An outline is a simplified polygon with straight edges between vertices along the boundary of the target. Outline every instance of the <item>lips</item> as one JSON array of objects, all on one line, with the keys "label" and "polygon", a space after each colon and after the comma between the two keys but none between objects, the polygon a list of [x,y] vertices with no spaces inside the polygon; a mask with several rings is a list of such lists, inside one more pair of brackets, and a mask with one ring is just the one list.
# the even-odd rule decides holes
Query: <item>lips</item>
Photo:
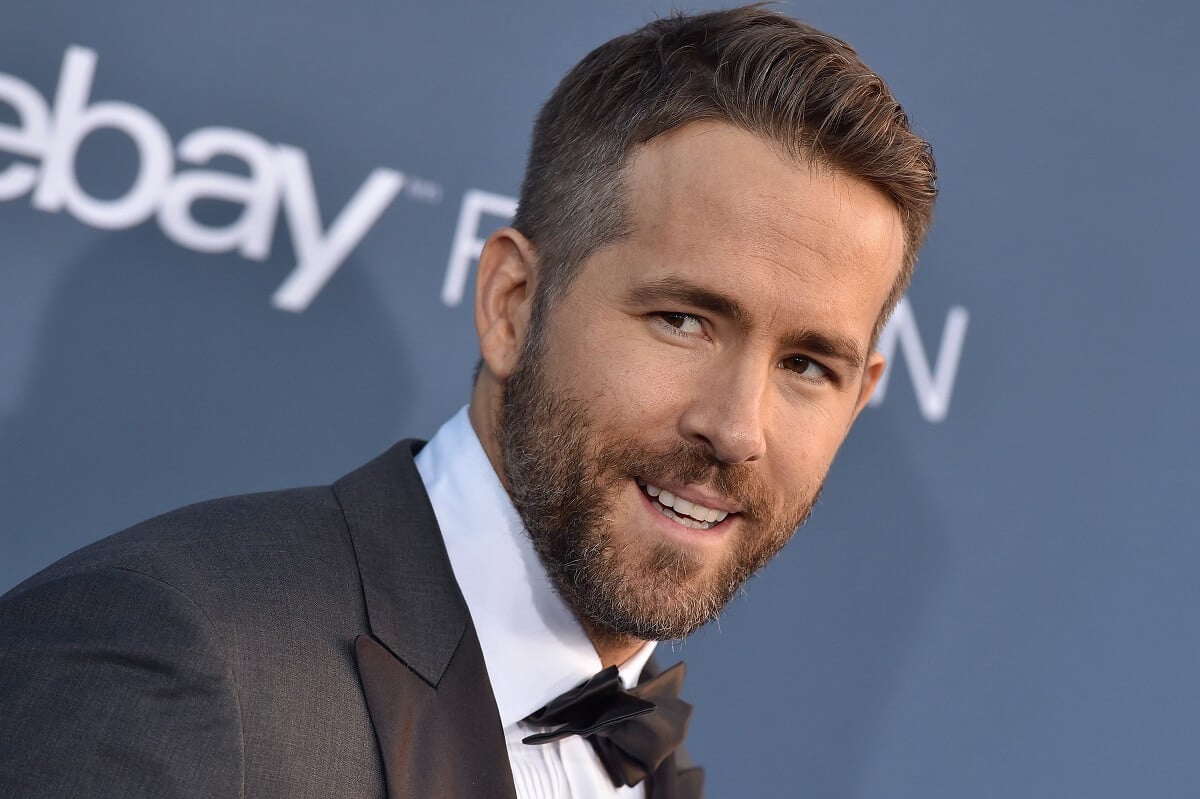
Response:
[{"label": "lips", "polygon": [[638,484],[641,489],[651,500],[651,504],[665,516],[682,525],[694,529],[707,530],[721,523],[730,515],[729,511],[709,507],[676,495],[669,490],[639,479]]}]

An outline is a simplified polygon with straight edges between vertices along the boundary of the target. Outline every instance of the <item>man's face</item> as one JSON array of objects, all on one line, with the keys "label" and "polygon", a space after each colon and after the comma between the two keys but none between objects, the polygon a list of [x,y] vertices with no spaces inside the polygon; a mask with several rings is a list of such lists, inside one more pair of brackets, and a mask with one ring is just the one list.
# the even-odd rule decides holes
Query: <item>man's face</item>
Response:
[{"label": "man's face", "polygon": [[531,322],[517,366],[505,382],[499,437],[510,493],[557,588],[592,632],[650,640],[684,637],[717,615],[743,582],[781,548],[810,511],[836,451],[883,369],[881,356],[867,353],[873,323],[899,270],[903,253],[902,226],[894,205],[872,185],[831,169],[796,162],[754,135],[720,123],[694,123],[651,141],[633,154],[627,174],[632,235],[592,253],[564,294]]}]

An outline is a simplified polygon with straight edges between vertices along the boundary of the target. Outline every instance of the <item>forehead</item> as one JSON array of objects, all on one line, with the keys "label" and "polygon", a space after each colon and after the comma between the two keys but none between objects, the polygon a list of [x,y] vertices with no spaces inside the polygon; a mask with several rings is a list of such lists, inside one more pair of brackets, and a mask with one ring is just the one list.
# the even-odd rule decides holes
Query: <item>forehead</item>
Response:
[{"label": "forehead", "polygon": [[723,123],[703,122],[687,125],[655,139],[635,151],[626,170],[626,205],[633,234],[613,245],[609,278],[624,283],[678,272],[735,296],[753,310],[791,322],[837,324],[841,333],[867,341],[876,318],[899,271],[903,255],[902,227],[896,206],[879,190],[865,181],[822,164],[794,159],[756,135]]}]

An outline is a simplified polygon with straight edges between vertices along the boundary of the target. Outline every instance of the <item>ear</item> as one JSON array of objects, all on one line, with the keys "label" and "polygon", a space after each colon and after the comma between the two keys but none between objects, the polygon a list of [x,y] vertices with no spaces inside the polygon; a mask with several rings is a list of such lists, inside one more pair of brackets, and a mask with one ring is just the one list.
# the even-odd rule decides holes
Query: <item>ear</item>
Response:
[{"label": "ear", "polygon": [[482,357],[487,369],[500,380],[506,379],[515,366],[528,326],[536,282],[536,252],[531,241],[518,231],[509,226],[493,232],[484,244],[478,263],[475,305],[475,320]]},{"label": "ear", "polygon": [[880,352],[873,352],[868,358],[860,391],[850,422],[851,426],[869,401],[886,367],[886,359]]}]

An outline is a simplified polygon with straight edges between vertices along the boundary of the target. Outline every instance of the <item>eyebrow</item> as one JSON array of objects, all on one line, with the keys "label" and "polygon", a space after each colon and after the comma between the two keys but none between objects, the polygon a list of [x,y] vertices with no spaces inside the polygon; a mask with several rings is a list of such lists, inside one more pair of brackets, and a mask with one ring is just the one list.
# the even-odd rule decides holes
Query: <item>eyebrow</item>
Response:
[{"label": "eyebrow", "polygon": [[[636,284],[627,292],[627,299],[634,305],[645,306],[660,303],[679,303],[689,307],[711,312],[729,319],[742,330],[749,329],[751,316],[745,307],[733,298],[699,285],[681,277],[668,277]],[[788,332],[781,341],[785,348],[802,350],[826,358],[839,360],[857,370],[862,368],[864,359],[856,342],[848,337],[807,329]]]}]

